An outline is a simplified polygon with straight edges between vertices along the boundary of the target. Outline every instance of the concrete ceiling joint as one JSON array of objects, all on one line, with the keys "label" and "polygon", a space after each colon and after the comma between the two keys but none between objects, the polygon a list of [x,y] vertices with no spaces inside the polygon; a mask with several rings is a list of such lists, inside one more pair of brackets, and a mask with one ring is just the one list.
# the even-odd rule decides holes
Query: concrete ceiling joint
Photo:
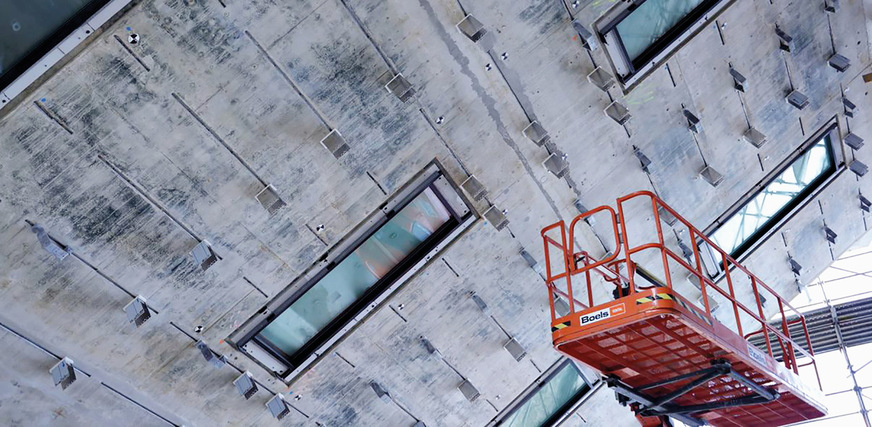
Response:
[{"label": "concrete ceiling joint", "polygon": [[832,229],[825,225],[824,226],[824,230],[825,236],[828,242],[832,244],[836,244],[836,240],[838,236]]},{"label": "concrete ceiling joint", "polygon": [[743,135],[744,140],[752,144],[757,148],[761,148],[767,141],[766,136],[761,132],[754,127],[750,127]]},{"label": "concrete ceiling joint", "polygon": [[63,260],[72,253],[72,248],[61,244],[54,240],[40,224],[32,224],[31,231],[35,233],[39,242],[44,249],[59,260]]},{"label": "concrete ceiling joint", "polygon": [[857,175],[857,176],[862,177],[868,172],[868,166],[856,159],[850,164],[849,169]]},{"label": "concrete ceiling joint", "polygon": [[525,136],[537,145],[541,146],[550,139],[548,132],[544,128],[537,120],[533,120],[528,126],[524,128],[523,132]]},{"label": "concrete ceiling joint", "polygon": [[337,129],[332,129],[320,142],[327,150],[331,152],[336,159],[338,159],[349,150],[349,146],[346,143],[345,139]]},{"label": "concrete ceiling joint", "polygon": [[723,180],[723,175],[707,164],[699,173],[700,177],[702,178],[712,186],[717,187]]},{"label": "concrete ceiling joint", "polygon": [[688,127],[692,132],[698,134],[702,132],[702,127],[700,119],[687,109],[683,109],[683,114],[687,121]]},{"label": "concrete ceiling joint", "polygon": [[387,403],[391,403],[393,399],[389,392],[379,383],[375,381],[370,381],[369,385],[376,394],[383,402]]},{"label": "concrete ceiling joint", "polygon": [[258,388],[253,378],[251,373],[249,371],[245,371],[238,377],[233,381],[233,383],[239,393],[248,401],[258,390]]},{"label": "concrete ceiling joint", "polygon": [[480,393],[474,385],[465,377],[463,381],[458,387],[461,392],[467,399],[468,401],[473,402],[480,396]]},{"label": "concrete ceiling joint", "polygon": [[205,360],[212,364],[214,367],[219,368],[223,367],[227,362],[226,357],[222,355],[215,353],[204,341],[200,340],[196,344],[197,349],[201,352]]},{"label": "concrete ceiling joint", "polygon": [[281,420],[290,413],[290,409],[287,403],[284,398],[281,394],[277,394],[265,404],[270,412],[276,420]]},{"label": "concrete ceiling joint", "polygon": [[147,304],[146,299],[141,296],[137,296],[124,307],[124,310],[130,323],[131,323],[138,327],[145,323],[147,320],[151,318],[151,311]]},{"label": "concrete ceiling joint", "polygon": [[786,98],[786,101],[791,105],[799,110],[805,109],[809,104],[809,98],[805,95],[797,90],[791,91]]},{"label": "concrete ceiling joint", "polygon": [[872,211],[872,202],[861,194],[859,196],[860,206],[863,211],[868,212]]},{"label": "concrete ceiling joint", "polygon": [[640,162],[642,170],[649,174],[649,166],[653,163],[639,148],[634,146],[634,154]]},{"label": "concrete ceiling joint", "polygon": [[747,85],[747,81],[746,77],[736,70],[731,66],[730,67],[729,72],[733,79],[734,83],[734,88],[741,92],[745,92]]},{"label": "concrete ceiling joint", "polygon": [[499,231],[506,227],[510,221],[506,218],[507,210],[500,210],[495,206],[492,205],[485,211],[483,215],[485,218],[493,227]]},{"label": "concrete ceiling joint", "polygon": [[74,363],[70,358],[65,357],[53,366],[49,371],[53,379],[55,387],[56,386],[60,385],[63,390],[76,381],[76,377]]},{"label": "concrete ceiling joint", "polygon": [[606,92],[615,86],[616,81],[611,74],[610,74],[601,67],[597,66],[587,77],[588,81],[601,90],[601,91]]},{"label": "concrete ceiling joint", "polygon": [[470,293],[470,296],[476,304],[482,311],[485,315],[490,316],[491,312],[488,306],[483,300],[480,296],[478,296],[474,291]]},{"label": "concrete ceiling joint", "polygon": [[622,104],[616,100],[609,104],[604,111],[607,116],[611,118],[620,125],[624,125],[630,120],[631,116],[628,109]]},{"label": "concrete ceiling joint", "polygon": [[779,39],[780,45],[780,49],[788,53],[792,52],[795,48],[795,43],[793,38],[777,25],[776,24],[775,32]]},{"label": "concrete ceiling joint", "polygon": [[415,94],[415,90],[407,79],[400,73],[397,73],[385,86],[386,90],[394,95],[403,102],[407,102]]},{"label": "concrete ceiling joint", "polygon": [[864,140],[860,137],[853,133],[849,133],[845,136],[844,140],[847,145],[854,150],[860,150],[864,145]]},{"label": "concrete ceiling joint", "polygon": [[599,47],[599,43],[595,35],[583,25],[578,19],[572,21],[572,25],[574,29],[579,36],[579,40],[584,48],[590,51],[596,51]]},{"label": "concrete ceiling joint", "polygon": [[485,187],[480,183],[474,175],[470,175],[468,178],[461,183],[461,187],[468,193],[473,200],[478,201],[485,197],[487,195],[487,191]]},{"label": "concrete ceiling joint", "polygon": [[856,105],[846,97],[843,97],[842,99],[844,107],[844,112],[845,116],[850,118],[854,118],[856,113],[858,109]]},{"label": "concrete ceiling joint", "polygon": [[833,55],[828,59],[828,64],[838,72],[842,73],[846,71],[850,68],[850,60],[846,57],[837,53]]},{"label": "concrete ceiling joint", "polygon": [[268,213],[271,216],[287,204],[282,199],[275,188],[272,184],[268,184],[256,195],[256,199]]},{"label": "concrete ceiling joint", "polygon": [[802,267],[793,257],[788,254],[788,260],[789,266],[791,270],[796,276],[800,276],[801,274]]},{"label": "concrete ceiling joint", "polygon": [[482,23],[472,15],[468,13],[456,26],[456,28],[473,42],[478,42],[487,32]]},{"label": "concrete ceiling joint", "polygon": [[558,152],[553,152],[555,153],[550,154],[542,164],[544,168],[550,172],[558,178],[563,178],[563,177],[568,169],[568,164],[566,161],[566,155]]},{"label": "concrete ceiling joint", "polygon": [[192,249],[191,253],[197,264],[200,266],[203,271],[207,270],[221,258],[212,248],[212,246],[210,242],[206,240],[202,240]]}]

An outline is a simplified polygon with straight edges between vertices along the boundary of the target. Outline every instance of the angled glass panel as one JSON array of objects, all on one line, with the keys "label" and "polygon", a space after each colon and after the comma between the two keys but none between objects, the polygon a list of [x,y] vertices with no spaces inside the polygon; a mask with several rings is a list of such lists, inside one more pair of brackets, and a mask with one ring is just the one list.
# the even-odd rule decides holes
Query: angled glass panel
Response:
[{"label": "angled glass panel", "polygon": [[630,60],[634,61],[652,45],[701,4],[705,0],[647,0],[622,20],[616,27]]},{"label": "angled glass panel", "polygon": [[62,37],[72,32],[73,28],[67,28],[70,26],[81,25],[82,18],[77,16],[80,12],[94,10],[109,0],[67,0],[63,1],[47,0],[2,0],[0,4],[0,80],[10,80],[4,76],[16,65],[23,62],[29,54],[36,52],[55,35],[60,32]]},{"label": "angled glass panel", "polygon": [[547,424],[556,417],[560,416],[579,398],[590,389],[576,366],[570,362],[558,371],[537,389],[533,391],[531,395],[498,425],[506,427],[539,427]]},{"label": "angled glass panel", "polygon": [[261,336],[287,355],[292,355],[360,298],[430,236],[451,218],[451,214],[432,189],[427,188],[381,227],[319,281],[293,303],[261,332]]},{"label": "angled glass panel", "polygon": [[720,248],[736,256],[737,250],[758,236],[763,229],[779,220],[798,202],[824,178],[835,170],[835,164],[828,135],[811,147],[768,184],[745,205],[710,236]]}]

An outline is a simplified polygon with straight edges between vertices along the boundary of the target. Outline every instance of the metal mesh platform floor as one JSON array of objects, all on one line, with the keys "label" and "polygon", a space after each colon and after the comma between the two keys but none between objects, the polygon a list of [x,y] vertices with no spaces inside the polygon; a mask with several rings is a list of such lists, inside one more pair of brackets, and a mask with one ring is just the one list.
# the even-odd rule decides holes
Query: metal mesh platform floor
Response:
[{"label": "metal mesh platform floor", "polygon": [[[781,397],[769,403],[720,409],[690,414],[715,426],[778,426],[820,417],[826,415],[801,388],[798,377],[783,368],[769,356],[750,347],[745,340],[724,326],[693,309],[676,294],[673,300],[652,301],[636,309],[638,294],[570,315],[569,324],[556,322],[563,327],[554,331],[555,345],[558,350],[604,373],[618,376],[624,383],[637,388],[711,367],[712,361],[721,359],[730,362],[734,370],[762,387],[779,392]],[[671,402],[683,406],[727,401],[754,394],[749,388],[727,375],[712,380]],[[595,323],[579,324],[581,317],[601,312],[609,307],[620,307],[619,314]],[[646,389],[645,393],[655,398],[666,395],[682,387],[687,380]]]}]

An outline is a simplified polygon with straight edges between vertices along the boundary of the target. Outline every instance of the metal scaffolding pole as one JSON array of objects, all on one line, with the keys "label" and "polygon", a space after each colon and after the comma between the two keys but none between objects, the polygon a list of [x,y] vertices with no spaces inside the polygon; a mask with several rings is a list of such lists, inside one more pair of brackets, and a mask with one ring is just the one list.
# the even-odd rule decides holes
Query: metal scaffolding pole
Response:
[{"label": "metal scaffolding pole", "polygon": [[845,359],[854,387],[853,389],[857,396],[859,403],[860,413],[864,420],[866,427],[872,427],[872,422],[870,422],[869,414],[866,408],[863,395],[855,374],[858,370],[855,371],[847,351],[847,347],[844,342],[838,315],[835,308],[827,297],[825,288],[821,282],[820,286],[827,306],[829,310],[838,342],[839,348]]}]

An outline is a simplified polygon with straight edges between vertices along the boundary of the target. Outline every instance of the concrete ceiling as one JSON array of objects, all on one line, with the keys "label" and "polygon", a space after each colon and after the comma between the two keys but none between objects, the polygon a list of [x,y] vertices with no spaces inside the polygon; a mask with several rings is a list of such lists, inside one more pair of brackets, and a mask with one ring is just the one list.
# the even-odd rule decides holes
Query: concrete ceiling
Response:
[{"label": "concrete ceiling", "polygon": [[[247,402],[231,386],[237,370],[210,366],[193,345],[200,338],[276,392],[286,393],[295,408],[284,425],[413,425],[410,415],[378,399],[367,384],[377,379],[426,425],[484,425],[559,357],[550,346],[548,300],[543,281],[518,254],[523,247],[542,263],[540,228],[576,216],[575,200],[593,208],[636,190],[653,190],[702,229],[711,223],[819,128],[836,116],[842,131],[872,138],[872,99],[861,77],[871,66],[866,8],[860,0],[843,0],[840,13],[826,14],[818,1],[738,0],[630,93],[598,91],[585,77],[598,65],[610,70],[604,51],[584,51],[571,25],[570,12],[589,25],[616,2],[582,1],[575,10],[556,0],[493,1],[415,0],[325,0],[321,1],[153,0],[137,2],[69,62],[0,115],[0,324],[0,421],[6,424],[277,425],[263,405],[272,395],[263,391]],[[482,220],[388,302],[403,315],[382,308],[288,388],[223,340],[435,157],[458,184],[473,173],[489,191],[476,209],[505,208],[511,225],[499,232]],[[845,172],[747,260],[751,268],[788,297],[796,293],[787,253],[804,265],[802,278],[810,280],[866,231],[867,215],[858,208],[857,193],[872,194],[870,180]],[[570,422],[634,426],[635,420],[603,391]],[[47,370],[58,360],[27,340],[58,356],[70,356],[87,374],[64,392],[53,387]],[[502,347],[506,335],[467,298],[474,290],[492,307],[494,317],[527,348],[528,357],[517,363]],[[459,377],[418,344],[424,334],[483,394],[471,404],[456,389]],[[159,314],[139,329],[128,324],[122,309],[131,297],[120,288],[147,298]],[[42,224],[55,239],[74,248],[74,256],[59,262],[41,248],[27,221]],[[479,18],[493,37],[490,43],[473,43],[454,28],[467,12]],[[209,240],[223,259],[205,273],[194,263],[189,250],[201,239]],[[405,104],[384,89],[385,76],[402,72],[418,93]],[[253,197],[269,182],[289,205],[270,217]],[[351,149],[338,160],[318,143],[332,129],[339,129]],[[554,144],[539,148],[521,133],[534,118],[548,130]],[[550,152],[565,153],[570,172],[561,180],[542,167]],[[627,105],[633,117],[624,128],[602,114],[613,99]],[[608,236],[605,223],[597,222],[578,243],[600,253],[604,250],[594,234]],[[794,35],[797,49],[789,55],[778,50],[775,23]],[[783,100],[791,87],[809,95],[811,106],[799,112]],[[770,140],[759,150],[741,139],[750,122]],[[706,163],[725,175],[717,188],[696,177]],[[852,60],[850,70],[840,74],[826,64],[834,50]],[[687,130],[682,107],[699,115],[705,131],[696,136]],[[730,65],[748,77],[748,91],[737,93],[728,72]],[[854,119],[843,116],[842,93],[860,107]],[[639,147],[653,162],[648,174],[641,169],[632,149]],[[836,245],[827,246],[822,233],[823,221],[840,235]],[[126,42],[132,32],[141,36],[136,46]]]}]

